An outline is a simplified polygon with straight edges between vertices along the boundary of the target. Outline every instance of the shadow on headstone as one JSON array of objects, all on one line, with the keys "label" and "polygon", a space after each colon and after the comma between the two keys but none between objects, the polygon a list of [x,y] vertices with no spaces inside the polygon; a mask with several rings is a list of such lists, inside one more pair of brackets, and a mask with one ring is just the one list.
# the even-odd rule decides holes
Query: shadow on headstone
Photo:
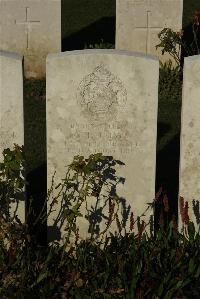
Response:
[{"label": "shadow on headstone", "polygon": [[62,51],[66,51],[83,49],[91,44],[93,45],[95,43],[100,43],[102,39],[105,43],[115,44],[115,17],[103,17],[97,21],[81,30],[67,37],[62,40]]},{"label": "shadow on headstone", "polygon": [[[99,190],[95,191],[98,192],[94,196],[94,202],[88,204],[88,208],[83,218],[87,220],[87,233],[88,237],[96,237],[102,232],[102,228],[100,226],[101,222],[109,222],[109,216],[108,212],[111,206],[109,204],[109,199],[114,197],[117,193],[117,185],[120,184],[124,185],[125,181],[125,178],[117,176],[111,172],[107,169],[102,177],[102,181],[106,183],[107,181],[112,182],[111,189],[109,186],[109,192],[104,193],[105,190],[100,186]],[[61,241],[61,233],[62,229],[65,224],[63,220],[63,211],[70,209],[66,202],[66,194],[64,191],[61,197],[61,207],[55,220],[52,226],[48,226],[48,241],[50,242],[54,240]],[[129,227],[129,220],[131,212],[131,206],[126,204],[126,199],[122,197],[118,197],[119,205],[119,212],[121,209],[122,213],[118,212],[120,223],[122,229]],[[113,160],[113,164],[117,161],[117,164],[122,165],[126,165],[119,160]],[[106,161],[103,161],[102,166],[103,168],[110,158],[108,155]],[[117,233],[119,228],[116,224],[116,221],[114,221]],[[109,230],[109,228],[107,232],[109,236],[109,231],[114,233],[113,229]],[[99,205],[99,204],[103,199],[103,204]],[[104,210],[105,206],[110,207],[105,209]],[[78,216],[77,220],[80,218]],[[77,224],[79,228],[79,224],[77,223]],[[103,230],[106,228],[104,226]],[[102,186],[106,186],[104,184]]]}]

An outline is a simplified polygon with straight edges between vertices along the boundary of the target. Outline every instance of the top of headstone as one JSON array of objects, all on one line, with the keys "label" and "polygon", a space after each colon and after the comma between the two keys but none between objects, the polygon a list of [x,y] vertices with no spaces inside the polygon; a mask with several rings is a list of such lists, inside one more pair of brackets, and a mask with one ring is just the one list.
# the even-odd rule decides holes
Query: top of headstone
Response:
[{"label": "top of headstone", "polygon": [[185,61],[191,60],[195,60],[200,59],[200,55],[192,55],[194,56],[189,56],[184,58]]},{"label": "top of headstone", "polygon": [[51,53],[47,55],[47,61],[50,57],[50,59],[55,58],[59,58],[57,57],[63,58],[64,56],[71,55],[90,54],[107,54],[118,55],[122,55],[138,57],[145,58],[157,61],[159,60],[158,57],[151,55],[147,55],[142,53],[130,51],[125,50],[107,49],[88,49],[84,50],[81,50],[67,51],[59,53]]},{"label": "top of headstone", "polygon": [[0,50],[0,56],[4,56],[18,60],[22,60],[23,59],[23,55],[18,54],[16,53],[4,51]]}]

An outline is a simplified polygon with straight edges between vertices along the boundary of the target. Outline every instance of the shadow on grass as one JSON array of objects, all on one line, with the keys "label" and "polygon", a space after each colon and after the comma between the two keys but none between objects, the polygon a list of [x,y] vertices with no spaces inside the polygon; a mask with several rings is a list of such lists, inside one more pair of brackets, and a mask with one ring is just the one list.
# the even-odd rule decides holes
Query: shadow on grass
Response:
[{"label": "shadow on grass", "polygon": [[115,17],[104,17],[99,20],[77,32],[68,37],[63,39],[62,42],[62,51],[66,51],[77,50],[83,49],[91,44],[100,43],[103,38],[103,41],[107,43],[114,44],[115,42]]},{"label": "shadow on grass", "polygon": [[[178,207],[179,173],[180,139],[180,134],[176,134],[174,138],[161,150],[157,153],[156,168],[156,191],[157,193],[161,185],[164,192],[167,196],[169,200],[169,212],[167,215],[168,219],[164,220],[170,221],[174,214],[176,221],[178,218]],[[157,201],[155,208],[155,230],[157,230],[159,226],[158,222],[160,213],[163,206],[161,202]],[[162,127],[162,123],[158,124],[158,131]]]},{"label": "shadow on grass", "polygon": [[[47,176],[47,170],[46,163],[44,163],[44,164],[29,173],[28,173],[27,177],[28,185],[26,189],[28,199],[32,198],[33,202],[31,213],[29,215],[27,219],[27,222],[30,230],[30,234],[33,235],[36,239],[38,244],[42,245],[40,246],[45,246],[47,243],[47,220],[43,223],[39,222],[37,222],[37,224],[33,226],[33,225],[41,211],[42,211],[46,198],[47,182],[46,178]],[[26,204],[26,209],[28,212],[30,205],[30,200],[28,200]],[[47,215],[46,208],[44,211],[44,216],[46,216]]]},{"label": "shadow on grass", "polygon": [[46,224],[38,223],[33,232],[33,224],[40,212],[44,204],[46,197],[47,183],[46,150],[46,114],[45,91],[45,80],[28,80],[24,79],[24,125],[25,129],[24,136],[24,142],[26,165],[26,179],[28,183],[26,190],[27,195],[26,210],[29,210],[31,197],[33,201],[32,211],[28,217],[27,220],[30,229],[30,233],[34,235],[40,245],[46,245]]}]

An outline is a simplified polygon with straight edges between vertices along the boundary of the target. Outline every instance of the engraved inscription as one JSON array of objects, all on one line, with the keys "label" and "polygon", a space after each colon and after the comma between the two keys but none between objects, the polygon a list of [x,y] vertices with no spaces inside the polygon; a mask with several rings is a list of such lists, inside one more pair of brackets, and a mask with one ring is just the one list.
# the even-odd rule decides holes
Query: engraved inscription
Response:
[{"label": "engraved inscription", "polygon": [[120,79],[116,76],[111,73],[104,65],[98,65],[92,73],[83,78],[78,87],[77,100],[80,105],[81,105],[82,111],[85,117],[90,120],[91,123],[97,124],[101,123],[105,123],[111,120],[115,117],[120,106],[124,105],[127,100],[127,92]]},{"label": "engraved inscription", "polygon": [[133,142],[133,133],[131,129],[131,126],[126,120],[122,121],[116,121],[106,124],[101,124],[97,127],[95,127],[90,124],[76,123],[77,122],[71,123],[69,132],[66,138],[66,151],[75,154],[82,154],[90,152],[100,152],[108,154],[116,154],[114,153],[127,154],[133,152],[136,146],[137,146],[137,142]]}]

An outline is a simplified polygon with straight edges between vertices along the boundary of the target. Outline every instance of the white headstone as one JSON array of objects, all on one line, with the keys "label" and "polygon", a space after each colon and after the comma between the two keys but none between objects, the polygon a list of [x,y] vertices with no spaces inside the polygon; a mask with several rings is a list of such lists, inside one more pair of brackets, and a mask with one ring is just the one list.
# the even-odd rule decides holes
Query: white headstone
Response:
[{"label": "white headstone", "polygon": [[19,53],[24,55],[24,69],[26,77],[45,77],[45,73],[46,55],[49,53],[53,53],[61,51],[61,0],[1,0],[0,19],[1,33],[0,50]]},{"label": "white headstone", "polygon": [[180,31],[182,27],[183,0],[116,0],[116,49],[135,51],[144,53],[149,54],[156,55],[163,61],[167,61],[170,57],[168,54],[162,55],[160,49],[156,50],[155,46],[160,43],[158,38],[158,34],[162,29],[166,28],[170,28],[176,31]]},{"label": "white headstone", "polygon": [[[197,224],[197,219],[194,212],[193,207],[193,199],[197,205],[198,205],[200,200],[200,55],[196,55],[194,56],[185,58],[184,67],[183,94],[182,106],[181,127],[180,157],[180,170],[179,177],[180,175],[179,186],[179,196],[183,197],[186,202],[187,200],[189,207],[189,216],[190,220]],[[180,229],[182,226],[181,217],[179,215],[179,220]],[[197,206],[197,216],[199,212],[199,206]]]},{"label": "white headstone", "polygon": [[[14,143],[15,143],[21,146],[24,145],[24,129],[23,106],[23,83],[22,60],[22,56],[17,54],[0,51],[0,157],[1,163],[3,157],[2,153],[5,148],[10,148],[12,151]],[[21,220],[24,220],[25,215],[24,212],[24,203],[20,203],[18,211],[18,216],[19,214]]]},{"label": "white headstone", "polygon": [[[143,213],[147,207],[147,203],[151,202],[155,195],[155,180],[156,146],[158,91],[159,63],[157,58],[131,52],[112,50],[82,50],[48,55],[47,60],[47,150],[48,185],[50,189],[52,176],[56,170],[55,182],[60,182],[65,176],[66,166],[71,163],[75,155],[83,155],[86,159],[91,154],[101,152],[125,163],[125,166],[120,167],[118,174],[126,179],[125,184],[118,189],[118,194],[126,199],[126,207],[131,206],[135,219]],[[80,237],[87,237],[87,221],[82,219],[80,223]],[[60,201],[57,210],[49,219],[49,225],[53,225],[55,216],[60,206]],[[142,219],[148,221],[152,211],[148,211]],[[129,218],[126,226],[129,228]],[[100,228],[104,227],[102,221]]]}]

